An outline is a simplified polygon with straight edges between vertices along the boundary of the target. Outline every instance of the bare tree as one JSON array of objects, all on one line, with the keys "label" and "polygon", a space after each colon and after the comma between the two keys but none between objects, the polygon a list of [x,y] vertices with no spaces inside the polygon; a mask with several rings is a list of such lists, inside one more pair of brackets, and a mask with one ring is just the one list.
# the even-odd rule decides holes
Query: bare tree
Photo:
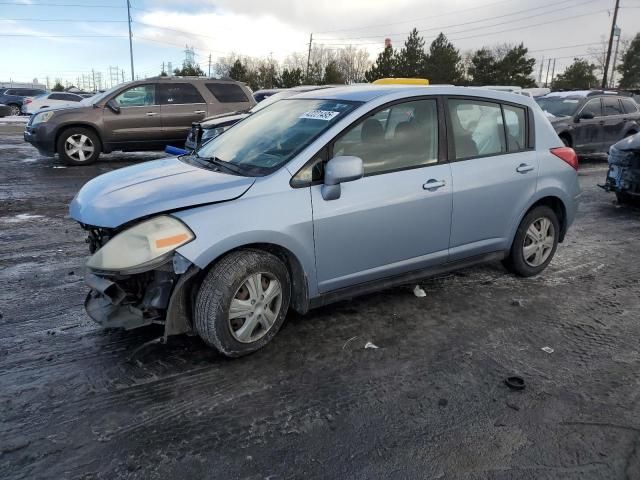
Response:
[{"label": "bare tree", "polygon": [[347,84],[362,82],[364,81],[364,75],[371,63],[368,52],[364,49],[359,49],[351,45],[338,51],[338,55],[337,64],[342,76]]}]

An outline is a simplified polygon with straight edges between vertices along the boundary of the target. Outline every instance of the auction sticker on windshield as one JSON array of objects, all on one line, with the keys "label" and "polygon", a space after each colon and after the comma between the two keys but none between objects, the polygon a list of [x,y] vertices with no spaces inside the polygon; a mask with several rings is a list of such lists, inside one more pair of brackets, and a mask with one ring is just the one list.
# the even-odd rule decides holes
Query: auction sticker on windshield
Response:
[{"label": "auction sticker on windshield", "polygon": [[302,114],[299,118],[304,119],[315,119],[329,121],[340,114],[340,112],[323,110],[312,110],[306,112]]}]

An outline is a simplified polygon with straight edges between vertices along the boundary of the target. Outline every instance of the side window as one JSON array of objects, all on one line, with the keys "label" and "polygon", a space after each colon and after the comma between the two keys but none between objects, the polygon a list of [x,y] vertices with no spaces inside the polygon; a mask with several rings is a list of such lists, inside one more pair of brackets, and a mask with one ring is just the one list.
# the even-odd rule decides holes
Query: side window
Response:
[{"label": "side window", "polygon": [[160,91],[160,103],[163,105],[170,104],[184,104],[205,103],[205,101],[197,90],[195,86],[189,83],[164,83],[159,85]]},{"label": "side window", "polygon": [[588,113],[592,113],[594,117],[598,117],[602,116],[601,100],[598,98],[590,100],[586,103],[581,111],[581,114]]},{"label": "side window", "polygon": [[321,151],[316,154],[291,180],[290,185],[295,188],[308,186],[312,183],[317,182],[322,180],[324,176],[324,166],[328,160],[328,147],[324,147]]},{"label": "side window", "polygon": [[[478,156],[506,153],[505,132],[500,105],[488,102],[463,99],[448,99],[448,106],[451,123],[456,159],[463,159]],[[518,116],[514,111],[513,115]]]},{"label": "side window", "polygon": [[155,92],[155,85],[139,85],[126,90],[114,98],[120,107],[132,107],[156,105]]},{"label": "side window", "polygon": [[604,116],[622,115],[624,113],[621,105],[617,97],[603,97],[604,109]]},{"label": "side window", "polygon": [[67,101],[78,102],[82,100],[82,97],[72,94],[64,94],[64,99]]},{"label": "side window", "polygon": [[621,100],[625,113],[629,114],[630,113],[637,113],[637,105],[634,100],[626,98],[621,99]]},{"label": "side window", "polygon": [[248,99],[240,85],[233,83],[206,83],[207,88],[220,103],[229,103],[248,102]]},{"label": "side window", "polygon": [[360,157],[363,161],[365,175],[375,174],[432,164],[438,162],[438,127],[437,104],[435,100],[429,99],[397,104],[366,118],[351,128],[336,140],[333,147],[333,156],[352,155]]},{"label": "side window", "polygon": [[53,93],[49,95],[48,99],[53,100],[65,100],[65,94]]},{"label": "side window", "polygon": [[511,152],[520,151],[526,149],[526,109],[507,105],[503,105],[504,120],[506,125],[507,143],[508,151]]}]

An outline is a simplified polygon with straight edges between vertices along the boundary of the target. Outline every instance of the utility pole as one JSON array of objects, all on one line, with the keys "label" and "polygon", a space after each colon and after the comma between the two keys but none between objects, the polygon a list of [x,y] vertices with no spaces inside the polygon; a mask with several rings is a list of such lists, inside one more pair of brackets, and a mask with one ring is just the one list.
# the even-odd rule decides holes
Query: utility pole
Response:
[{"label": "utility pole", "polygon": [[551,77],[550,84],[550,88],[553,88],[554,78],[555,68],[556,64],[556,60],[554,57],[553,63]]},{"label": "utility pole", "polygon": [[310,62],[311,51],[312,47],[313,35],[311,32],[310,37],[308,52],[308,57],[306,73],[307,80],[307,82],[309,78]]},{"label": "utility pole", "polygon": [[544,55],[541,60],[540,66],[539,73],[538,83],[541,84],[542,82],[542,75],[544,64]]},{"label": "utility pole", "polygon": [[134,64],[133,60],[132,39],[131,19],[130,8],[130,0],[127,0],[128,25],[129,35],[130,56],[131,70],[131,79],[133,82],[134,78]]},{"label": "utility pole", "polygon": [[95,73],[94,69],[92,69],[92,74],[93,90],[94,94],[97,90],[96,87]]},{"label": "utility pole", "polygon": [[210,79],[211,75],[211,54],[210,52],[208,59],[208,76]]},{"label": "utility pole", "polygon": [[604,67],[603,76],[601,87],[605,89],[607,85],[607,79],[608,71],[612,50],[613,40],[617,23],[617,15],[618,13],[620,0],[616,0],[615,4],[613,17],[608,45],[607,53]]},{"label": "utility pole", "polygon": [[161,74],[163,73],[167,73],[165,71],[165,62],[163,61],[162,63]]},{"label": "utility pole", "polygon": [[544,83],[545,88],[548,87],[549,74],[550,70],[551,62],[552,59],[549,59],[548,62],[546,75],[545,80],[545,85]]},{"label": "utility pole", "polygon": [[121,74],[122,82],[123,84],[125,80],[124,79],[124,69],[121,69]]},{"label": "utility pole", "polygon": [[610,79],[610,88],[614,88],[615,86],[614,80],[616,71],[616,66],[618,54],[620,38],[621,36],[621,30],[620,28],[616,26],[615,33],[617,37],[616,45],[615,50],[612,66],[611,74]]}]

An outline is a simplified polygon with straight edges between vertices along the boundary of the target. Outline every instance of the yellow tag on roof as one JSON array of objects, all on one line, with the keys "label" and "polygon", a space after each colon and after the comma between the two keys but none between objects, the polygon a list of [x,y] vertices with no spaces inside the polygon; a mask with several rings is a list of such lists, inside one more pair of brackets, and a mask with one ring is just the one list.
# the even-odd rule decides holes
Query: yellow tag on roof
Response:
[{"label": "yellow tag on roof", "polygon": [[382,78],[374,81],[372,84],[379,85],[389,85],[393,84],[410,85],[429,85],[429,80],[421,78]]}]

